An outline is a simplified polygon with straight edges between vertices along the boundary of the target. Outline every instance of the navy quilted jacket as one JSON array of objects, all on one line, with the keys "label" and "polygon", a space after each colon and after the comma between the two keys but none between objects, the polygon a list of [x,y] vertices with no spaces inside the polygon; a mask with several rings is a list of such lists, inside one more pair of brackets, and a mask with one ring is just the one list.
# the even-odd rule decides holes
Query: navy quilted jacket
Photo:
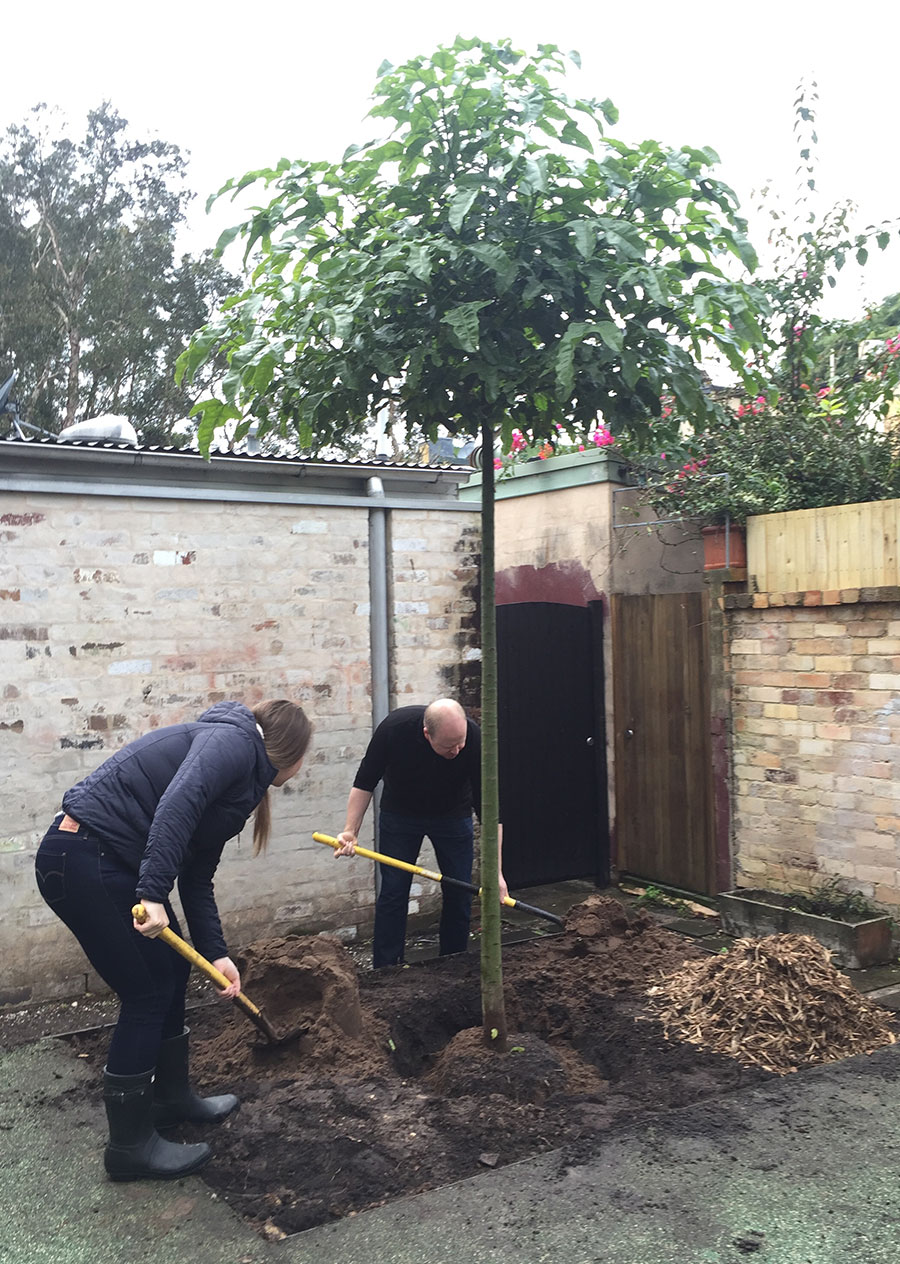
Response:
[{"label": "navy quilted jacket", "polygon": [[225,842],[241,830],[278,772],[267,755],[252,713],[241,703],[226,701],[209,708],[197,721],[157,729],[128,744],[65,794],[62,805],[67,813],[98,836],[136,875],[136,897],[161,903],[168,898],[175,881],[196,950],[213,960],[228,955],[213,894],[213,879]]}]

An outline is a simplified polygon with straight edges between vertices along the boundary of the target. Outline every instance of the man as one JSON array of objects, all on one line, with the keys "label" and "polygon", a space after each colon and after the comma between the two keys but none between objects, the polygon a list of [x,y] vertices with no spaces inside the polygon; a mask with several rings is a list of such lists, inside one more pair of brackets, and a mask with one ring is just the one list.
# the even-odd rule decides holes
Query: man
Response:
[{"label": "man", "polygon": [[[415,865],[425,835],[431,840],[442,875],[471,883],[473,859],[473,809],[481,815],[481,736],[479,727],[467,717],[459,702],[443,697],[426,706],[408,706],[393,711],[376,728],[357,773],[348,799],[345,828],[337,837],[342,845],[335,855],[351,855],[374,790],[383,780],[383,791],[379,818],[379,849],[384,854]],[[375,968],[396,964],[403,961],[411,874],[392,866],[380,865],[381,884],[375,910],[373,961]],[[467,950],[472,894],[461,888],[443,885],[439,937],[441,955]],[[500,898],[509,894],[500,871]]]}]

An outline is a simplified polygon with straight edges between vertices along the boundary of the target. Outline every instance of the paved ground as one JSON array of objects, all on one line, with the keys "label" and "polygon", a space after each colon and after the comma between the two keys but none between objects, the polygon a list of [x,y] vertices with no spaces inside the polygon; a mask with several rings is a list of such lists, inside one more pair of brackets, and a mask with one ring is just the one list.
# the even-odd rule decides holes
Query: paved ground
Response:
[{"label": "paved ground", "polygon": [[71,1090],[88,1072],[57,1040],[43,1040],[0,1056],[0,1261],[4,1264],[102,1264],[111,1259],[141,1260],[143,1264],[483,1264],[557,1262],[575,1264],[736,1264],[750,1256],[767,1264],[894,1264],[900,1244],[900,1046],[780,1080],[767,1086],[666,1115],[610,1135],[594,1153],[557,1152],[269,1245],[255,1235],[196,1176],[178,1182],[114,1185],[103,1179],[101,1113],[71,1101]]},{"label": "paved ground", "polygon": [[[529,1264],[737,1264],[751,1257],[763,1264],[894,1264],[900,1245],[900,1046],[810,1071],[616,1131],[593,1152],[553,1153],[271,1244],[259,1239],[196,1177],[173,1183],[110,1184],[102,1174],[103,1108],[78,1103],[73,1092],[90,1073],[59,1040],[43,1039],[0,1054],[0,1264],[103,1264],[112,1259],[140,1260],[141,1264],[389,1264]],[[881,984],[882,1001],[900,1008],[894,970],[864,981]]]}]

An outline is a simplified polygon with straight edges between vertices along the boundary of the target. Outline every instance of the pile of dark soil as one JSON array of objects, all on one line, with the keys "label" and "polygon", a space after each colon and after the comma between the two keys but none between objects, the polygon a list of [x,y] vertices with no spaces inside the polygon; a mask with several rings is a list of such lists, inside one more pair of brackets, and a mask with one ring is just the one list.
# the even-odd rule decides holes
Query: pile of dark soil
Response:
[{"label": "pile of dark soil", "polygon": [[[269,1238],[278,1238],[406,1195],[466,1178],[485,1166],[498,1166],[561,1146],[574,1156],[619,1123],[708,1099],[770,1076],[694,1046],[668,1041],[650,1011],[645,992],[655,978],[703,955],[690,941],[663,930],[642,911],[630,914],[616,900],[596,895],[569,911],[566,933],[504,949],[504,984],[510,1035],[505,1055],[482,1045],[479,959],[468,954],[360,975],[347,950],[333,937],[295,937],[256,943],[241,962],[245,992],[280,1030],[301,1020],[306,1033],[284,1047],[268,1047],[238,1008],[216,1004],[191,1014],[194,1081],[207,1092],[233,1090],[242,1097],[242,1109],[212,1135],[186,1127],[172,1135],[212,1141],[215,1156],[203,1173],[205,1181]],[[75,1038],[76,1049],[102,1064],[109,1033]]]}]

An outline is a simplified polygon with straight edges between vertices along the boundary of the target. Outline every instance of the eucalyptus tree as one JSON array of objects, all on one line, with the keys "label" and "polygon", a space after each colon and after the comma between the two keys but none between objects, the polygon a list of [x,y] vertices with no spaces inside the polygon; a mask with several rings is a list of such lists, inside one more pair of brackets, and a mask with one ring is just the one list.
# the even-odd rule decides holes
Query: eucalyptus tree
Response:
[{"label": "eucalyptus tree", "polygon": [[176,239],[191,193],[186,182],[186,162],[177,147],[157,139],[142,141],[129,136],[127,123],[107,102],[88,113],[84,135],[75,138],[47,106],[37,106],[24,122],[9,126],[0,140],[0,375],[18,370],[17,390],[21,417],[51,432],[81,417],[125,412],[146,441],[167,440],[173,423],[185,417],[196,399],[174,385],[175,363],[190,336],[234,285],[211,251],[178,257]]},{"label": "eucalyptus tree", "polygon": [[673,396],[697,418],[710,409],[695,356],[709,340],[740,369],[743,343],[758,336],[754,297],[740,279],[754,261],[732,193],[710,173],[717,156],[709,149],[667,150],[651,140],[633,148],[604,134],[617,117],[613,104],[566,95],[567,57],[551,44],[528,56],[505,43],[458,39],[454,45],[378,73],[370,117],[386,124],[386,138],[349,147],[339,163],[286,160],[227,183],[221,197],[260,183],[269,199],[221,239],[221,247],[241,235],[251,269],[246,290],[198,333],[179,364],[187,379],[214,354],[225,354],[230,366],[218,394],[198,403],[201,446],[226,422],[298,434],[301,448],[310,452],[363,432],[378,409],[389,407],[424,434],[481,435],[483,451],[482,712],[484,763],[482,818],[482,993],[485,1041],[502,1049],[507,1035],[502,986],[497,855],[498,810],[493,521],[495,447],[507,449],[514,427],[531,436],[590,427],[601,416],[618,436],[663,448],[673,432],[659,397]]}]

